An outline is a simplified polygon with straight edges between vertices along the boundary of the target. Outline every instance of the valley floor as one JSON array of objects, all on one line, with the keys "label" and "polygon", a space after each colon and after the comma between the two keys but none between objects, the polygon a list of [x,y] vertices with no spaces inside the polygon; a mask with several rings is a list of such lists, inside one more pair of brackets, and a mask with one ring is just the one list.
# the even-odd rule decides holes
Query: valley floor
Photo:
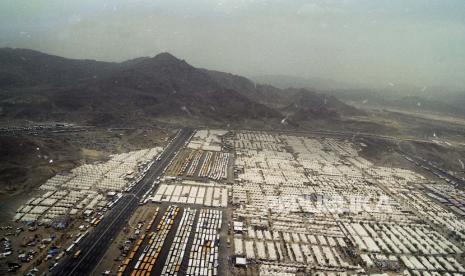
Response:
[{"label": "valley floor", "polygon": [[[163,149],[155,147],[111,156],[108,161],[80,166],[67,173],[59,174],[41,185],[38,193],[17,210],[14,223],[0,229],[10,244],[12,254],[0,261],[4,272],[9,268],[25,274],[35,267],[40,271],[70,271],[70,275],[79,274],[81,268],[96,275],[106,272],[121,275],[271,275],[352,275],[386,273],[390,275],[460,275],[465,273],[464,253],[465,247],[465,195],[463,181],[452,170],[443,170],[435,160],[411,154],[411,142],[378,136],[351,133],[288,131],[215,130],[208,129],[191,131],[185,129],[172,136]],[[96,249],[90,241],[97,241],[108,238],[105,248]],[[58,230],[56,223],[65,219],[68,227]],[[93,252],[103,252],[90,259]],[[31,225],[29,231],[24,223]],[[16,262],[20,268],[13,268]]]}]

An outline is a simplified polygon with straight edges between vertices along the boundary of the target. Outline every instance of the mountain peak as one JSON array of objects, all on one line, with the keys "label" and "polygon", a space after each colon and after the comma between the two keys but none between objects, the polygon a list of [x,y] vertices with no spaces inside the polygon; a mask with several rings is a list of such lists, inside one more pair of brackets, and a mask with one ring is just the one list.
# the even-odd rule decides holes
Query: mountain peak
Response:
[{"label": "mountain peak", "polygon": [[152,59],[159,62],[181,62],[185,63],[185,61],[179,59],[173,55],[167,52],[162,52],[153,57]]},{"label": "mountain peak", "polygon": [[162,53],[158,54],[153,57],[149,58],[134,59],[134,60],[124,62],[124,64],[135,67],[142,70],[147,71],[159,70],[162,68],[170,68],[174,70],[184,70],[193,68],[186,61],[179,59],[173,55],[167,52]]}]

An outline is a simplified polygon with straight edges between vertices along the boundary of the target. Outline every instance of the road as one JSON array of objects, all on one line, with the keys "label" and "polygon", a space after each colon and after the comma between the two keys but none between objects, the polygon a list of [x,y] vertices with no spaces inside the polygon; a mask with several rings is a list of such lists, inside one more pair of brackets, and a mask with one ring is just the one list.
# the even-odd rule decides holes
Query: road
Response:
[{"label": "road", "polygon": [[424,159],[424,158],[410,154],[409,154],[402,150],[400,146],[399,147],[398,152],[404,156],[407,160],[424,169],[432,173],[441,179],[443,179],[455,186],[461,189],[465,189],[465,181],[451,174],[445,170],[433,164],[433,162]]},{"label": "road", "polygon": [[29,135],[36,135],[49,134],[62,133],[77,132],[81,132],[94,131],[96,127],[92,126],[59,126],[49,125],[47,126],[34,126],[28,127],[6,128],[0,128],[0,135],[5,136]]},{"label": "road", "polygon": [[[393,136],[371,133],[356,131],[343,130],[339,131],[318,129],[312,130],[303,130],[269,129],[265,129],[261,130],[257,129],[250,129],[244,128],[242,129],[236,129],[233,131],[261,131],[282,134],[301,136],[310,136],[312,135],[330,137],[341,137],[349,140],[353,140],[360,137],[367,138],[375,138],[384,140],[388,140],[396,142],[415,142],[437,144],[432,141],[418,138],[410,137],[403,137]],[[452,144],[458,146],[463,146],[463,144],[458,144],[450,141],[448,142]]]},{"label": "road", "polygon": [[[105,216],[102,220],[78,245],[73,251],[64,258],[56,268],[52,270],[52,275],[89,275],[100,261],[114,239],[126,224],[133,213],[138,206],[140,197],[144,195],[158,176],[162,174],[164,169],[174,157],[176,153],[184,144],[193,132],[193,130],[188,128],[183,128],[161,155],[160,160],[155,162],[149,170],[144,178],[132,189],[131,194],[125,194],[109,212]],[[72,257],[77,250],[81,250],[81,255],[77,258]]]}]

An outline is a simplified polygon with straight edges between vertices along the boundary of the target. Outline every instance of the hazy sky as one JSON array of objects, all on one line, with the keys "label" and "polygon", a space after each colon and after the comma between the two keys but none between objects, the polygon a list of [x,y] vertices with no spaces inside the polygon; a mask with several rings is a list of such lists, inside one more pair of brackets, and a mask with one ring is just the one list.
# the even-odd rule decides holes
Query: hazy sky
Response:
[{"label": "hazy sky", "polygon": [[384,86],[389,83],[407,83],[419,86],[446,85],[465,87],[465,0],[277,0],[273,1],[231,0],[220,1],[204,0],[165,1],[147,0],[0,0],[0,46],[29,48],[67,57],[116,61],[168,51],[196,66],[246,75],[273,74],[326,78],[342,81]]}]

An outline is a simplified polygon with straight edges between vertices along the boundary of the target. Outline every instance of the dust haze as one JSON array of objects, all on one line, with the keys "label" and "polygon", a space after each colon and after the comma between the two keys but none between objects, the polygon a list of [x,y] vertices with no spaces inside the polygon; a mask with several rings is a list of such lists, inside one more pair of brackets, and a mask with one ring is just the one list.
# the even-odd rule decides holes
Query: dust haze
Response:
[{"label": "dust haze", "polygon": [[419,0],[371,1],[300,1],[207,1],[133,1],[123,0],[101,1],[22,1],[14,0],[0,2],[0,47],[13,47],[28,48],[66,57],[92,59],[107,61],[119,61],[142,56],[151,56],[166,51],[186,60],[195,66],[230,72],[247,76],[282,75],[304,78],[321,78],[365,87],[385,87],[390,85],[405,84],[421,87],[444,86],[459,88],[465,87],[465,2],[448,0],[428,1]]}]

